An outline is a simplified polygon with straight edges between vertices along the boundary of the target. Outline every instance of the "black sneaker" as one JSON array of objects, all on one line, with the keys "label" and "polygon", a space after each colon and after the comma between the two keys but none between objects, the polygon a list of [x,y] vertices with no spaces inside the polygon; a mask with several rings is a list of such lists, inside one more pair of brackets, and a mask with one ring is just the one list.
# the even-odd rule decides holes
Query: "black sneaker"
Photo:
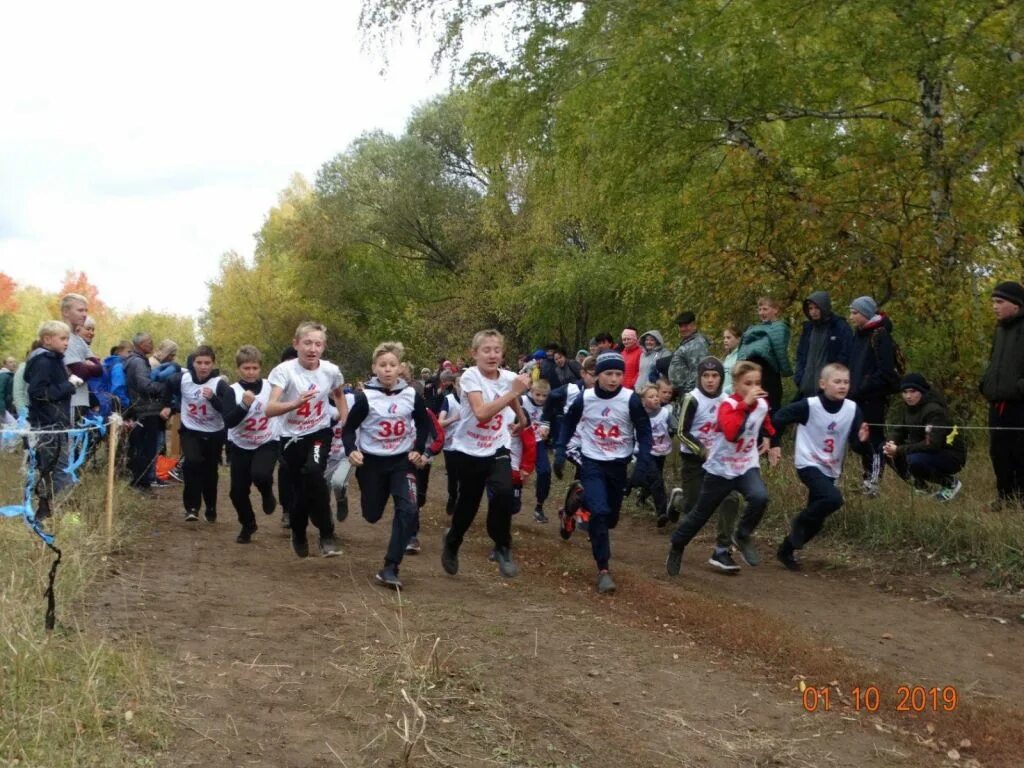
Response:
[{"label": "black sneaker", "polygon": [[309,557],[309,549],[307,536],[304,532],[300,533],[293,532],[292,533],[292,546],[293,550],[298,557],[303,558]]},{"label": "black sneaker", "polygon": [[277,501],[273,494],[268,492],[267,494],[262,497],[262,508],[265,515],[269,515],[273,514],[277,507]]},{"label": "black sneaker", "polygon": [[606,570],[602,570],[599,574],[596,585],[597,592],[601,594],[611,594],[615,592],[617,587],[609,572]]},{"label": "black sneaker", "polygon": [[38,521],[42,521],[51,517],[51,506],[50,499],[46,498],[38,498],[37,507],[35,513],[35,519]]},{"label": "black sneaker", "polygon": [[576,522],[574,515],[567,514],[565,509],[563,508],[558,510],[558,514],[560,523],[559,530],[559,534],[563,540],[568,541],[575,529]]},{"label": "black sneaker", "polygon": [[236,538],[236,543],[243,544],[250,543],[252,535],[257,530],[257,526],[253,525],[254,526],[243,526]]},{"label": "black sneaker", "polygon": [[708,564],[715,568],[728,573],[737,573],[740,569],[733,559],[728,549],[716,550],[708,560]]},{"label": "black sneaker", "polygon": [[443,543],[441,555],[441,560],[442,566],[445,572],[450,575],[456,575],[459,569],[458,550],[449,546],[447,538],[448,532],[447,528],[443,534]]},{"label": "black sneaker", "polygon": [[453,500],[449,500],[446,505],[446,515],[450,517],[453,516],[455,509],[455,503]]},{"label": "black sneaker", "polygon": [[666,571],[669,576],[678,576],[681,570],[684,548],[679,547],[672,545],[667,556],[665,563]]},{"label": "black sneaker", "polygon": [[415,555],[420,553],[421,549],[421,545],[417,537],[412,537],[408,542],[405,548],[405,553],[411,555]]},{"label": "black sneaker", "polygon": [[777,551],[776,556],[780,563],[788,570],[796,572],[802,570],[802,565],[795,557],[795,551],[791,546],[787,546],[788,542],[784,541]]},{"label": "black sneaker", "polygon": [[190,509],[185,511],[185,518],[184,518],[186,522],[194,522],[198,520],[198,510],[192,510]]},{"label": "black sneaker", "polygon": [[217,513],[215,509],[211,509],[207,508],[204,513],[204,518],[207,523],[215,523],[217,519]]},{"label": "black sneaker", "polygon": [[741,538],[739,535],[733,535],[733,544],[736,546],[741,558],[746,565],[753,567],[761,564],[761,556],[753,541],[752,537]]},{"label": "black sneaker", "polygon": [[391,564],[386,564],[384,568],[379,571],[375,574],[375,580],[380,584],[398,590],[402,589],[403,585],[398,575],[398,571],[397,567]]},{"label": "black sneaker", "polygon": [[330,557],[337,556],[341,554],[340,550],[334,537],[329,535],[325,536],[321,535],[319,539],[319,549],[321,557]]},{"label": "black sneaker", "polygon": [[657,528],[661,529],[667,526],[670,520],[670,516],[666,513],[662,513],[657,519],[656,524]]},{"label": "black sneaker", "polygon": [[544,513],[542,508],[538,506],[535,509],[533,515],[535,522],[541,524],[545,524],[550,522]]},{"label": "black sneaker", "polygon": [[339,522],[344,522],[347,518],[349,513],[347,495],[336,499],[337,506],[336,509],[336,520]]},{"label": "black sneaker", "polygon": [[291,527],[290,522],[290,516],[288,512],[283,512],[281,520],[281,527],[287,529]]},{"label": "black sneaker", "polygon": [[678,522],[685,495],[683,489],[679,487],[674,487],[670,493],[665,512],[666,519],[670,519],[674,522]]},{"label": "black sneaker", "polygon": [[510,548],[507,547],[495,548],[495,556],[499,569],[500,574],[506,578],[515,578],[519,573],[518,566],[513,562]]}]

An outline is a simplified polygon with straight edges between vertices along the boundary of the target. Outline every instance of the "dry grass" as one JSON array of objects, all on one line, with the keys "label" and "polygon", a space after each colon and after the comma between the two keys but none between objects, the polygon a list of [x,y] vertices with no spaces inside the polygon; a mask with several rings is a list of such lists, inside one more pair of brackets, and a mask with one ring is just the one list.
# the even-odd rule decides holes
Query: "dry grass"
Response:
[{"label": "dry grass", "polygon": [[[0,519],[0,634],[0,765],[61,766],[137,766],[149,764],[149,756],[163,744],[165,728],[161,712],[165,687],[154,671],[153,658],[148,648],[131,643],[114,646],[84,625],[80,611],[85,595],[105,573],[108,547],[100,526],[104,488],[102,469],[90,472],[58,511],[52,529],[64,554],[56,581],[57,627],[51,634],[44,631],[42,594],[53,555],[18,519]],[[17,502],[20,491],[20,457],[13,453],[0,455],[0,505]],[[115,546],[128,539],[136,504],[125,488],[117,498],[119,524],[113,540]]]}]

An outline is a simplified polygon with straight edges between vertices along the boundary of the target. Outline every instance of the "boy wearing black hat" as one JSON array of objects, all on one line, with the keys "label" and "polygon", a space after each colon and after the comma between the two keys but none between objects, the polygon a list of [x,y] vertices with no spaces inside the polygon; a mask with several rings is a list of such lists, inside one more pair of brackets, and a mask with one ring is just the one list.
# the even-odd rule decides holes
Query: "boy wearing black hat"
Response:
[{"label": "boy wearing black hat", "polygon": [[956,475],[966,463],[966,450],[961,436],[951,420],[941,394],[933,390],[928,381],[920,373],[908,373],[900,382],[902,402],[894,416],[896,425],[884,447],[884,452],[889,462],[902,479],[913,484],[918,492],[928,492],[928,483],[938,483],[941,487],[934,497],[944,502],[952,500],[963,487]]},{"label": "boy wearing black hat", "polygon": [[[685,396],[680,409],[678,436],[680,441],[681,487],[673,489],[667,512],[658,519],[658,528],[670,522],[678,522],[681,504],[688,509],[696,503],[705,473],[703,467],[711,448],[720,438],[721,434],[716,427],[718,407],[726,396],[723,390],[724,369],[721,361],[714,357],[705,357],[698,365],[697,386]],[[711,566],[727,573],[736,573],[740,569],[729,552],[739,512],[739,495],[732,491],[719,505],[717,511],[717,536],[715,549],[708,562]]]},{"label": "boy wearing black hat", "polygon": [[1005,281],[996,285],[991,294],[991,304],[997,323],[990,360],[981,381],[981,392],[989,403],[990,455],[996,477],[998,497],[992,506],[997,509],[1020,505],[1024,500],[1024,309],[1024,286],[1015,281]]},{"label": "boy wearing black hat", "polygon": [[574,400],[566,415],[564,426],[556,444],[555,475],[561,478],[565,462],[566,443],[578,428],[581,444],[582,461],[579,474],[583,487],[583,506],[590,512],[589,529],[593,555],[598,569],[597,592],[614,593],[616,586],[609,572],[610,550],[609,530],[616,526],[627,482],[627,466],[637,444],[638,450],[634,477],[643,480],[653,475],[655,467],[651,454],[652,434],[649,416],[636,393],[622,386],[626,362],[620,353],[607,352],[598,356],[596,364],[597,381],[594,388],[586,390]]}]

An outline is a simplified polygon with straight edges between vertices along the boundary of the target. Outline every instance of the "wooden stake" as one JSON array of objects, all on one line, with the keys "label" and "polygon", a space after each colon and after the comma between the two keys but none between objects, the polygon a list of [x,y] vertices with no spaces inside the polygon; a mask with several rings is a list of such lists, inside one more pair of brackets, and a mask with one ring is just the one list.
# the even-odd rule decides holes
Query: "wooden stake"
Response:
[{"label": "wooden stake", "polygon": [[108,425],[108,455],[107,482],[105,504],[105,529],[108,545],[112,542],[114,485],[117,450],[122,423],[121,416],[115,413],[111,415]]}]

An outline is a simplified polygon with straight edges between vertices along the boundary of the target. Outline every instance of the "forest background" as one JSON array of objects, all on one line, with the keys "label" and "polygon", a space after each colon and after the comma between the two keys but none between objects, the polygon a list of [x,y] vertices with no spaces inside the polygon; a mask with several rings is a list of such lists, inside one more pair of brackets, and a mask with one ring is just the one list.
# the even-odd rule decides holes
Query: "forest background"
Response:
[{"label": "forest background", "polygon": [[[368,46],[386,51],[406,21],[435,42],[437,64],[452,71],[452,89],[415,110],[401,136],[370,130],[321,167],[312,183],[296,175],[264,219],[252,262],[233,252],[224,255],[197,333],[222,352],[253,342],[275,361],[299,321],[315,317],[328,325],[330,355],[355,377],[364,374],[377,341],[401,338],[417,366],[464,355],[473,330],[497,326],[520,352],[553,340],[575,350],[599,330],[661,328],[670,347],[676,340],[672,318],[684,308],[697,312],[702,329],[717,339],[725,322],[751,323],[758,294],[778,296],[797,332],[803,298],[813,290],[829,290],[838,313],[857,295],[872,294],[890,316],[911,367],[940,382],[961,410],[978,406],[977,380],[988,355],[993,324],[987,296],[992,283],[1024,274],[1024,12],[1013,0],[872,1],[690,0],[504,0],[366,0],[361,17]],[[464,35],[472,28],[500,36],[504,52],[467,50]],[[179,325],[166,333],[187,347],[191,330]],[[130,329],[99,324],[103,342]]]}]

